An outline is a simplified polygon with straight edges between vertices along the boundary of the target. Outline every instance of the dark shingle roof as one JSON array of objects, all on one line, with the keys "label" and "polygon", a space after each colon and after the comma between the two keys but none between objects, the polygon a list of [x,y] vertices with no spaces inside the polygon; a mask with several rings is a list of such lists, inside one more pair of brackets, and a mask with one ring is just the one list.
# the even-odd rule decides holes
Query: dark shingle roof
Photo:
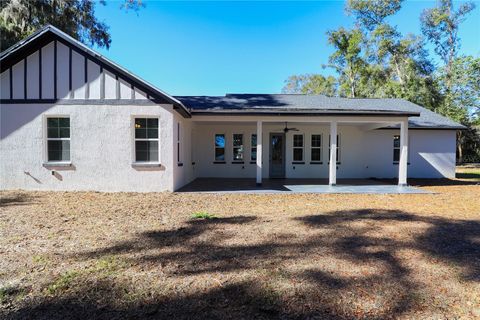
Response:
[{"label": "dark shingle roof", "polygon": [[228,94],[224,96],[177,96],[176,98],[182,102],[191,111],[192,115],[207,114],[272,114],[338,114],[407,115],[412,116],[409,120],[410,128],[430,128],[453,129],[463,129],[463,126],[445,117],[403,99],[369,99],[329,97],[322,95],[282,94]]}]

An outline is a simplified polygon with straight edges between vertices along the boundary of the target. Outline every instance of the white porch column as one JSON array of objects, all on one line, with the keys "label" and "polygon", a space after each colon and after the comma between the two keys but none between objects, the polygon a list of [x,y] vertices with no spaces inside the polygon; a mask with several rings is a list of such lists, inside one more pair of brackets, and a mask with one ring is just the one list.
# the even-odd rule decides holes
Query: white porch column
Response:
[{"label": "white porch column", "polygon": [[336,174],[337,142],[337,123],[336,121],[332,121],[331,123],[330,121],[330,149],[329,170],[329,185],[334,186],[332,185],[336,185]]},{"label": "white porch column", "polygon": [[257,169],[256,174],[256,184],[261,186],[262,182],[262,140],[263,135],[262,128],[262,121],[257,121],[257,146],[256,165]]},{"label": "white porch column", "polygon": [[399,178],[398,183],[401,187],[407,185],[407,178],[408,156],[408,119],[400,122],[400,148],[399,171]]}]

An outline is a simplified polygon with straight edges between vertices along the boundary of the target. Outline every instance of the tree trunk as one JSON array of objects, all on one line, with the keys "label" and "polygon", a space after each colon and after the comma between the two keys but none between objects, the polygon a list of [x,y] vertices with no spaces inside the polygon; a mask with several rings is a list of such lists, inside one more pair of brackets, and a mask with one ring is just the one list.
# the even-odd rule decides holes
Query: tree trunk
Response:
[{"label": "tree trunk", "polygon": [[458,163],[461,164],[463,163],[463,140],[463,135],[461,131],[458,131],[457,134],[457,145],[458,159]]}]

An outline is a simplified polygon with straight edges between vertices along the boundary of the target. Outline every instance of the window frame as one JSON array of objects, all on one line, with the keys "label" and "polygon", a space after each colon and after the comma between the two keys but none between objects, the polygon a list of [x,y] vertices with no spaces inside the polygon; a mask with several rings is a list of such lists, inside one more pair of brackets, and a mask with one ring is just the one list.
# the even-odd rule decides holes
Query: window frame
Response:
[{"label": "window frame", "polygon": [[[323,162],[323,138],[322,134],[318,133],[314,133],[310,135],[310,162],[316,164],[322,164]],[[320,153],[320,159],[318,160],[313,160],[313,149],[318,149]],[[313,137],[315,136],[319,136],[320,138],[320,145],[319,147],[315,146],[313,146]]]},{"label": "window frame", "polygon": [[[227,137],[225,133],[214,133],[213,140],[213,155],[214,163],[226,163],[226,158],[227,142],[226,137]],[[222,147],[217,147],[216,142],[216,137],[220,135],[222,135],[224,138],[224,146]],[[224,159],[222,160],[217,160],[216,154],[216,150],[218,149],[223,149],[223,153]]]},{"label": "window frame", "polygon": [[[44,144],[43,151],[43,157],[45,165],[53,165],[57,164],[62,165],[68,165],[72,163],[72,119],[70,114],[48,114],[43,116],[43,137],[44,135],[43,144]],[[48,138],[48,119],[52,118],[68,118],[70,122],[69,133],[69,138]],[[48,141],[70,141],[69,156],[69,160],[62,161],[54,160],[49,160],[48,149]]]},{"label": "window frame", "polygon": [[[292,163],[297,164],[299,164],[304,163],[305,159],[305,135],[302,133],[297,133],[292,135]],[[301,149],[302,151],[302,156],[301,160],[295,160],[295,149]],[[295,146],[295,136],[301,136],[302,138],[302,145],[301,147],[297,146]]]},{"label": "window frame", "polygon": [[[393,141],[392,139],[393,145],[392,152],[393,152],[392,156],[393,160],[393,164],[399,164],[401,155],[401,148],[400,139],[400,135],[393,135]],[[395,150],[398,149],[398,160],[395,160]],[[399,146],[397,147],[395,147],[395,140],[398,136],[398,140]]]},{"label": "window frame", "polygon": [[[160,151],[161,147],[160,138],[161,134],[160,129],[161,122],[160,121],[160,117],[157,115],[132,115],[131,118],[132,145],[132,163],[135,165],[145,165],[152,164],[157,165],[161,164],[161,155]],[[137,161],[136,156],[136,141],[157,141],[158,151],[157,149],[158,155],[157,154],[158,161]],[[135,133],[135,119],[158,119],[157,138],[136,138]]]},{"label": "window frame", "polygon": [[[337,136],[337,141],[336,148],[337,150],[336,157],[337,155],[336,164],[341,164],[341,153],[340,155],[341,149],[341,134],[338,133]],[[331,137],[329,133],[328,153],[328,163],[330,163],[330,155],[331,141]]]},{"label": "window frame", "polygon": [[[256,163],[257,157],[257,152],[258,138],[256,133],[252,133],[250,136],[250,161]],[[255,135],[255,145],[253,145],[253,138]],[[253,159],[253,152],[255,149],[255,159]]]},{"label": "window frame", "polygon": [[[232,146],[231,144],[232,152],[232,162],[235,163],[244,163],[245,159],[245,142],[244,137],[245,137],[244,133],[232,133]],[[241,149],[241,159],[234,159],[235,155],[235,149]],[[241,144],[240,146],[236,146],[235,143],[235,137],[236,135],[240,135],[241,137]]]},{"label": "window frame", "polygon": [[178,121],[177,124],[177,164],[181,165],[182,163],[181,158],[182,152],[181,154],[181,149],[180,132],[180,121]]}]

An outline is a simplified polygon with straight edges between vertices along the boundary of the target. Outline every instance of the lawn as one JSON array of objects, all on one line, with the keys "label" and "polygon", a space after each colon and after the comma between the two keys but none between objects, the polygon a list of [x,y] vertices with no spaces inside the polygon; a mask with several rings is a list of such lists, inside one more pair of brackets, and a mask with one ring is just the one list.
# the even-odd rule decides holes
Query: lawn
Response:
[{"label": "lawn", "polygon": [[480,164],[468,164],[466,165],[458,166],[456,170],[456,177],[460,179],[467,179],[474,180],[480,182]]},{"label": "lawn", "polygon": [[0,318],[13,319],[107,319],[138,318],[167,319],[224,318],[265,319],[285,318],[344,319],[433,318],[437,319],[480,318],[480,186],[473,181],[457,181],[445,184],[413,182],[436,194],[418,195],[335,195],[289,194],[263,195],[231,194],[226,195],[158,193],[147,194],[121,193],[67,192],[63,193],[10,191],[1,193],[0,226]]}]

